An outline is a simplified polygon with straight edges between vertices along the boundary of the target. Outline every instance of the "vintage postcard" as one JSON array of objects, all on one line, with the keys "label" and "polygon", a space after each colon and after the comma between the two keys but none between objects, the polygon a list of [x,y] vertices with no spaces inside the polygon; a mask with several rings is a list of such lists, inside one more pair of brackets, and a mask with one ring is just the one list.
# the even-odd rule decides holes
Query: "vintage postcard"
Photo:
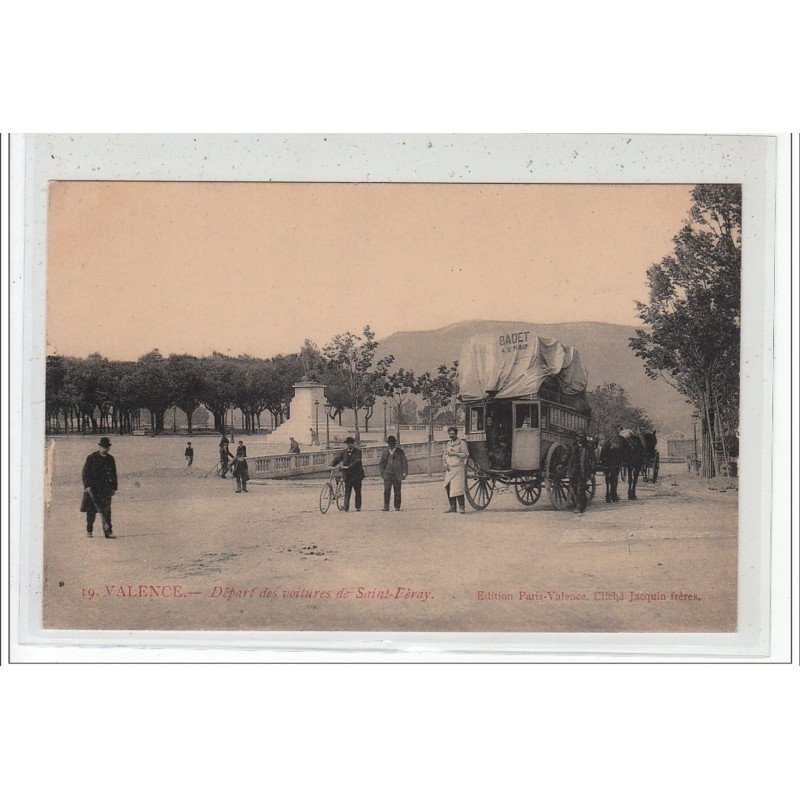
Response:
[{"label": "vintage postcard", "polygon": [[41,578],[23,604],[38,636],[70,641],[71,632],[206,632],[328,634],[496,635],[525,637],[636,634],[703,635],[723,649],[764,641],[764,548],[771,534],[757,487],[765,487],[763,430],[769,427],[770,276],[775,210],[767,198],[775,144],[769,137],[682,137],[683,162],[665,137],[412,137],[46,137],[30,137],[28,158],[65,167],[41,171],[34,198],[43,311],[35,369],[41,400],[28,420],[42,488],[31,504],[42,535],[30,537],[22,562]]}]

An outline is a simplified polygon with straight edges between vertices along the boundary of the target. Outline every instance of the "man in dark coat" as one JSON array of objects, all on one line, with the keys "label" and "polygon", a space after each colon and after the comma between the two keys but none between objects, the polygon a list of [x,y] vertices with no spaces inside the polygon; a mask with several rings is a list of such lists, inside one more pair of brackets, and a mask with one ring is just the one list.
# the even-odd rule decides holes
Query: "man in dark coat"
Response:
[{"label": "man in dark coat", "polygon": [[235,493],[248,492],[247,485],[249,478],[249,473],[247,461],[244,455],[237,454],[233,462],[232,473],[236,483]]},{"label": "man in dark coat", "polygon": [[355,508],[357,512],[361,511],[362,501],[362,483],[364,476],[361,450],[355,447],[355,440],[351,437],[346,437],[347,448],[336,456],[331,465],[332,467],[341,464],[340,469],[344,476],[345,486],[344,511],[349,511],[351,493],[355,490]]},{"label": "man in dark coat", "polygon": [[571,444],[567,467],[567,476],[569,480],[570,492],[575,504],[574,513],[584,513],[587,506],[587,482],[593,471],[593,451],[590,447],[585,433],[581,432]]},{"label": "man in dark coat", "polygon": [[401,507],[401,482],[407,477],[408,471],[407,459],[402,448],[396,447],[396,438],[391,435],[387,437],[387,449],[382,453],[380,461],[380,470],[384,483],[384,502],[383,511],[389,511],[389,506],[392,489],[394,489],[394,509],[399,511]]},{"label": "man in dark coat", "polygon": [[194,453],[193,448],[190,441],[185,449],[185,457],[187,461],[187,466],[191,466],[193,462],[193,457]]},{"label": "man in dark coat", "polygon": [[82,479],[84,490],[80,511],[86,513],[87,519],[86,527],[88,536],[92,538],[93,526],[98,511],[101,515],[105,538],[110,539],[116,538],[112,531],[111,512],[111,500],[118,487],[115,460],[109,453],[111,444],[108,437],[102,437],[99,443],[100,449],[90,454],[85,461],[82,473]]},{"label": "man in dark coat", "polygon": [[224,434],[219,443],[219,454],[221,469],[221,478],[225,479],[229,468],[229,460],[233,458],[233,454],[229,451],[229,441]]}]

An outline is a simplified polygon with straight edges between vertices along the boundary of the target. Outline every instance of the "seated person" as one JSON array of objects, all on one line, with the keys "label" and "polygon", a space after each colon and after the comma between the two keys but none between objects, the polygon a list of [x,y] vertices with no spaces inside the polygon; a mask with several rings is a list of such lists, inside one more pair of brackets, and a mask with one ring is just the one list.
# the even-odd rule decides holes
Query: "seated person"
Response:
[{"label": "seated person", "polygon": [[499,434],[488,448],[487,453],[491,467],[500,470],[506,470],[511,468],[511,449],[508,436],[504,434]]}]

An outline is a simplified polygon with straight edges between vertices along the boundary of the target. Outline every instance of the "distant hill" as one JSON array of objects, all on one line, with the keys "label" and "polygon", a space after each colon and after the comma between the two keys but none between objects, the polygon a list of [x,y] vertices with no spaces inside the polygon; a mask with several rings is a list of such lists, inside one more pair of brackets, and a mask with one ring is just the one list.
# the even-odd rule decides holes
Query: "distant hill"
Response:
[{"label": "distant hill", "polygon": [[644,372],[642,360],[636,358],[628,345],[629,338],[634,335],[635,327],[595,322],[547,324],[513,321],[492,321],[472,320],[429,331],[398,332],[380,342],[378,357],[391,353],[395,356],[395,367],[404,367],[417,373],[434,370],[441,364],[449,364],[458,358],[463,341],[471,336],[479,334],[530,329],[545,337],[550,337],[577,348],[589,373],[589,389],[606,382],[615,382],[625,389],[632,403],[644,409],[654,421],[658,430],[664,433],[691,431],[691,408],[677,392],[661,380],[651,381]]}]

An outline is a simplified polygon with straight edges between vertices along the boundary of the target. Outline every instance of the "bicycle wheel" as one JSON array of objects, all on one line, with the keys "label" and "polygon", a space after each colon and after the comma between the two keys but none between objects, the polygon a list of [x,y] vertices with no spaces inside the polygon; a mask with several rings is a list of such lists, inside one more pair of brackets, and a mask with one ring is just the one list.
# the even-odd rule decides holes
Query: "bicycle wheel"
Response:
[{"label": "bicycle wheel", "polygon": [[334,494],[337,508],[341,511],[344,509],[344,501],[345,491],[344,482],[345,481],[341,480],[337,482]]},{"label": "bicycle wheel", "polygon": [[322,514],[325,514],[328,510],[331,503],[332,497],[331,484],[328,482],[323,485],[319,499],[319,507]]}]

